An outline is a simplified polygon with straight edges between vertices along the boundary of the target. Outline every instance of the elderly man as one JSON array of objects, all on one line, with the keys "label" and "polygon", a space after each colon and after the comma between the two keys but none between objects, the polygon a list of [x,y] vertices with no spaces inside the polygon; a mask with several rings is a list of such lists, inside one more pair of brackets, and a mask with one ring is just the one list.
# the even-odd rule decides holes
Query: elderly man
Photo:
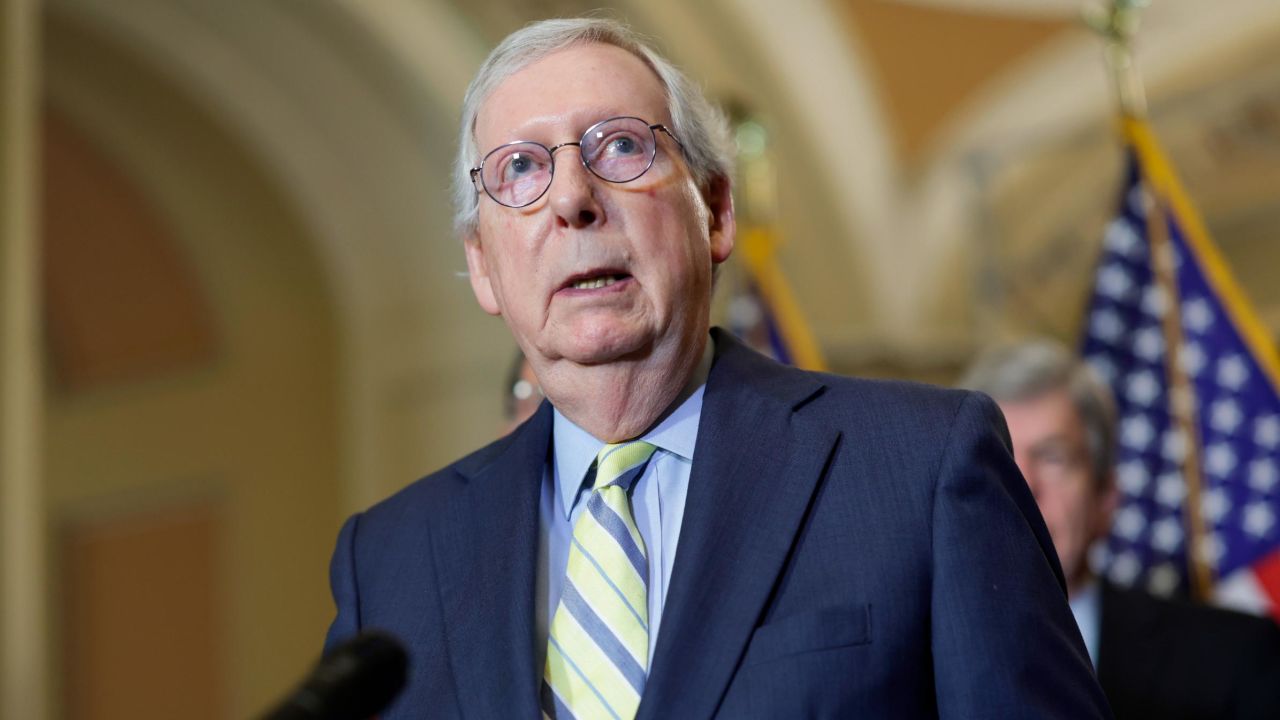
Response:
[{"label": "elderly man", "polygon": [[1110,392],[1083,363],[1058,344],[1042,339],[993,350],[979,359],[962,384],[987,393],[996,399],[1008,422],[1015,459],[1035,497],[1053,539],[1068,583],[1070,603],[1106,693],[1118,718],[1206,719],[1215,718],[1274,718],[1280,715],[1280,630],[1270,621],[1188,603],[1163,601],[1138,591],[1119,589],[1093,576],[1087,558],[1089,547],[1108,532],[1118,496],[1114,481],[1116,417]]},{"label": "elderly man", "polygon": [[587,19],[538,22],[506,38],[484,63],[465,97],[458,174],[458,222],[475,295],[484,311],[504,318],[549,400],[517,430],[348,521],[340,533],[331,571],[337,609],[329,644],[369,626],[403,636],[413,656],[408,688],[385,717],[722,718],[862,717],[873,718],[1091,718],[1109,714],[1071,617],[1051,540],[1011,459],[996,406],[977,394],[817,375],[779,366],[708,326],[714,271],[735,244],[728,134],[723,119],[681,73],[614,21]]}]

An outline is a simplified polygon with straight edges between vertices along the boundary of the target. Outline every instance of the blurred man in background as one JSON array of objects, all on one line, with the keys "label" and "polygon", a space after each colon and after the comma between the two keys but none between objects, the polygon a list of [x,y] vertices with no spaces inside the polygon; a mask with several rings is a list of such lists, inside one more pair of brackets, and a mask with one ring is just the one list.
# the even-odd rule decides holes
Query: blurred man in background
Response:
[{"label": "blurred man in background", "polygon": [[1280,629],[1269,620],[1180,601],[1166,601],[1138,591],[1118,588],[1094,575],[1087,560],[1090,546],[1108,533],[1119,495],[1115,483],[1116,413],[1110,391],[1087,366],[1059,344],[1043,339],[993,350],[980,358],[963,381],[963,386],[984,392],[996,399],[1008,423],[1016,462],[1032,491],[1051,534],[1067,581],[1071,606],[1102,685],[1118,718],[1280,718]]},{"label": "blurred man in background", "polygon": [[517,348],[510,364],[503,388],[503,424],[502,435],[506,435],[530,418],[537,410],[544,398],[541,388],[531,366],[521,351]]}]

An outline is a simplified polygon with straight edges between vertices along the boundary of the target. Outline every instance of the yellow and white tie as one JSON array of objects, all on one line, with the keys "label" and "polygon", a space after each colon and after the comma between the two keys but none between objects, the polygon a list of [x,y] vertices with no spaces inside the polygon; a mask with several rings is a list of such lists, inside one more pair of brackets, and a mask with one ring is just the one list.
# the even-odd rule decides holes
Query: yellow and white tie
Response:
[{"label": "yellow and white tie", "polygon": [[595,459],[596,478],[584,509],[575,522],[562,594],[551,624],[541,701],[544,716],[555,720],[608,718],[630,720],[636,715],[648,671],[648,563],[645,544],[634,522],[628,491],[657,448],[647,442],[634,442],[606,445]]}]

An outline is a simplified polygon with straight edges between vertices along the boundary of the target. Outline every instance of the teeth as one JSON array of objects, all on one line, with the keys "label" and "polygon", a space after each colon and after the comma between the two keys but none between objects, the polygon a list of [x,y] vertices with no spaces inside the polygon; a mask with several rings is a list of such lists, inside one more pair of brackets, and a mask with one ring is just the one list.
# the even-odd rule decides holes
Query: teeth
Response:
[{"label": "teeth", "polygon": [[572,286],[573,289],[596,289],[606,287],[615,283],[617,279],[609,275],[608,277],[601,277],[593,279],[587,279],[576,282]]}]

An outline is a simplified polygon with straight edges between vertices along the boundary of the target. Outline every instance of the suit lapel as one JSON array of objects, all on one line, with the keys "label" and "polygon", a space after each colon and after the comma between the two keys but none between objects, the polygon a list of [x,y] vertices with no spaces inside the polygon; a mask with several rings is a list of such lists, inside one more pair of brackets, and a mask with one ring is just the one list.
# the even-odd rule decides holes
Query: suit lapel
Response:
[{"label": "suit lapel", "polygon": [[460,699],[471,717],[532,717],[538,715],[537,687],[540,674],[534,667],[533,639],[535,632],[535,571],[537,560],[540,492],[552,425],[550,405],[544,402],[536,416],[514,434],[509,444],[495,456],[472,467],[458,468],[465,480],[446,501],[445,520],[432,536],[449,658]]},{"label": "suit lapel", "polygon": [[716,333],[717,355],[705,396],[680,539],[657,646],[638,718],[713,716],[788,555],[815,488],[840,434],[831,428],[809,420],[796,408],[824,387],[810,376],[775,366],[723,334]]}]

